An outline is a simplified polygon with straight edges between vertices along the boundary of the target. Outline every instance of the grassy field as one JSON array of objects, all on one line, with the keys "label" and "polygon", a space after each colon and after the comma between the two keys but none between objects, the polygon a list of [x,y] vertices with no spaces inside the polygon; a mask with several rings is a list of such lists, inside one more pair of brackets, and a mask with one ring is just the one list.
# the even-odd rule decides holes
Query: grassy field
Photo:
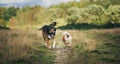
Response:
[{"label": "grassy field", "polygon": [[41,63],[44,64],[48,64],[49,61],[49,64],[51,64],[54,57],[55,56],[51,56],[53,55],[48,53],[48,52],[52,52],[43,46],[43,43],[44,45],[43,40],[41,36],[41,31],[33,30],[17,30],[13,29],[15,30],[0,30],[0,64],[37,64]]},{"label": "grassy field", "polygon": [[86,30],[80,31],[77,33],[75,34],[77,34],[76,38],[75,36],[73,40],[75,43],[75,41],[79,44],[75,44],[71,50],[71,51],[72,55],[71,53],[68,57],[67,63],[70,64],[74,64],[72,63],[77,64],[119,64],[120,62],[120,44],[119,46],[120,40],[120,29],[99,29],[101,30],[96,29],[92,29],[90,30]]},{"label": "grassy field", "polygon": [[[66,60],[62,62],[64,63],[62,64],[120,64],[120,44],[119,46],[120,40],[120,28],[116,28],[112,29],[99,29],[81,30],[62,30],[58,29],[57,32],[56,37],[57,43],[57,48],[55,49],[54,50],[50,50],[48,49],[44,46],[44,42],[42,38],[41,31],[34,29],[18,29],[4,30],[0,30],[0,64],[61,64],[59,63],[55,63],[54,61],[55,59],[60,57],[63,61],[64,59]],[[67,31],[71,33],[73,37],[73,44],[71,48],[65,49],[70,52],[62,52],[63,48],[64,50],[64,45],[62,42],[61,36],[63,31]],[[67,56],[65,57],[61,57],[62,53],[64,55],[62,56]],[[62,49],[57,49],[58,48],[60,48]],[[57,61],[59,61],[58,59]],[[66,53],[68,54],[65,54]]]}]

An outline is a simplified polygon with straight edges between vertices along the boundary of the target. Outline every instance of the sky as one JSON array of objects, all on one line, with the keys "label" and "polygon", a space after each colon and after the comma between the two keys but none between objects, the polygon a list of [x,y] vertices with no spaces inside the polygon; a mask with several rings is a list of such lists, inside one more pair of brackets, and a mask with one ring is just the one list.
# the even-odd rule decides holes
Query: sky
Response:
[{"label": "sky", "polygon": [[[22,7],[27,5],[32,6],[36,5],[40,5],[44,7],[48,7],[52,5],[55,5],[60,3],[64,3],[68,2],[73,1],[73,0],[0,0],[0,6],[8,7],[12,6],[17,7]],[[79,2],[77,1],[81,1],[79,0],[75,0],[75,1]]]}]

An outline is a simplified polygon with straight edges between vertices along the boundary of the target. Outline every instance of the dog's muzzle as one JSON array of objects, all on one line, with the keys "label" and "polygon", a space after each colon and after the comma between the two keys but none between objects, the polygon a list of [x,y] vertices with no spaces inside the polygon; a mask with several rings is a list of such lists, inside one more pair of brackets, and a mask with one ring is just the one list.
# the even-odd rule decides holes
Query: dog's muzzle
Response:
[{"label": "dog's muzzle", "polygon": [[49,34],[48,37],[50,40],[52,38]]},{"label": "dog's muzzle", "polygon": [[49,40],[50,39],[54,37],[54,35],[48,35]]}]

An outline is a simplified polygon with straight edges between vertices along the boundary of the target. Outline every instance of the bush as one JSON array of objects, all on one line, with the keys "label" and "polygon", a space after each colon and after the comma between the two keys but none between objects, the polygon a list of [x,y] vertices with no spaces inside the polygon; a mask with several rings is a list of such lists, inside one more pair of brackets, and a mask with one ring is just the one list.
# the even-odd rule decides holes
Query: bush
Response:
[{"label": "bush", "polygon": [[104,8],[102,6],[96,5],[90,5],[92,6],[88,6],[88,7],[81,10],[81,14],[82,12],[81,16],[83,19],[83,21],[86,21],[88,23],[97,24],[99,24],[97,25],[102,24],[101,17],[105,12]]},{"label": "bush", "polygon": [[115,23],[116,23],[120,24],[120,5],[112,5],[108,7],[107,12],[108,22],[110,22],[114,24]]},{"label": "bush", "polygon": [[103,7],[99,5],[91,5],[89,6],[84,8],[80,8],[80,9],[76,7],[72,7],[69,9],[68,10],[68,15],[67,19],[68,23],[74,23],[72,24],[78,23],[82,23],[95,24],[100,25],[104,23],[101,19],[102,19],[102,17],[105,13],[105,11]]},{"label": "bush", "polygon": [[72,7],[68,9],[68,17],[67,15],[66,19],[69,24],[73,24],[77,23],[77,22],[80,17],[80,11],[78,7]]},{"label": "bush", "polygon": [[50,17],[52,21],[58,18],[61,18],[62,16],[62,12],[63,12],[61,8],[51,8],[48,10],[50,14]]}]

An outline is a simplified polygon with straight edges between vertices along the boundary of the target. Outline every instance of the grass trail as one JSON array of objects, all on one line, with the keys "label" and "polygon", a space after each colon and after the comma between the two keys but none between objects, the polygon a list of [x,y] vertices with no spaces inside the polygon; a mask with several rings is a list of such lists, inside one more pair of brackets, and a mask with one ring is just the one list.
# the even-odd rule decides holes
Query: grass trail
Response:
[{"label": "grass trail", "polygon": [[[62,41],[60,41],[62,40],[58,41],[59,45],[58,44],[55,51],[54,49],[54,52],[56,56],[55,60],[55,64],[68,64],[69,60],[68,60],[70,56],[72,59],[72,56],[75,56],[73,50],[75,45],[80,45],[78,44],[82,45],[80,44],[86,44],[87,47],[83,49],[85,49],[94,50],[96,48],[96,44],[97,44],[95,39],[93,39],[89,38],[87,34],[83,31],[75,30],[65,30],[69,32],[70,32],[73,37],[73,40],[72,45],[73,43],[72,47],[68,48],[65,48],[65,47]],[[62,35],[62,32],[64,31],[58,30],[59,35],[56,36],[58,36]],[[62,38],[57,38],[58,40]]]},{"label": "grass trail", "polygon": [[[65,30],[71,33],[73,37],[73,41],[72,44],[73,44],[71,48],[64,48],[64,45],[62,44],[57,47],[62,47],[59,49],[54,51],[56,56],[55,63],[56,64],[119,64],[120,62],[120,45],[119,47],[120,41],[120,29],[118,28],[114,29],[101,29],[97,30],[99,29],[83,30]],[[58,30],[61,33],[64,31]],[[61,43],[60,40],[59,43]],[[60,39],[59,37],[58,40]]]},{"label": "grass trail", "polygon": [[[55,49],[51,50],[47,49],[44,45],[44,42],[41,33],[41,31],[37,30],[30,29],[28,30],[14,30],[16,29],[10,30],[0,30],[0,64],[120,64],[120,45],[117,44],[120,44],[120,28],[115,28],[117,29],[102,29],[80,30],[57,30],[56,38],[57,44]],[[73,37],[73,40],[71,48],[63,48],[65,47],[62,41],[62,37],[61,36],[63,31],[67,31],[70,32]]]}]

